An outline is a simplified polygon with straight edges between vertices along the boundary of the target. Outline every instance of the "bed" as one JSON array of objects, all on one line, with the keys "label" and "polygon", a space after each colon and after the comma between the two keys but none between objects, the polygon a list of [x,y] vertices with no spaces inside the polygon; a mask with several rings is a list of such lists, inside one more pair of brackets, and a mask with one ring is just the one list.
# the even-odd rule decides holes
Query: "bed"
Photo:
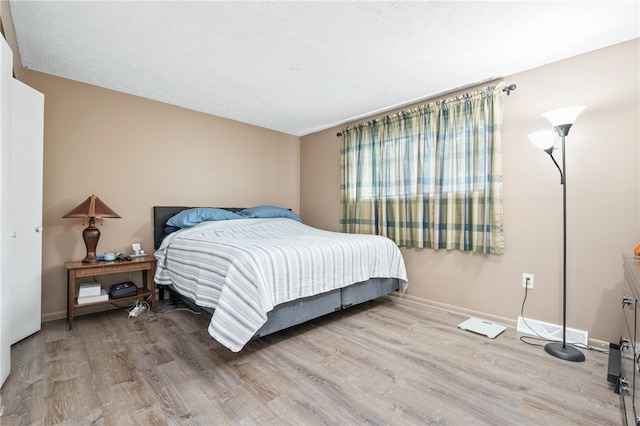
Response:
[{"label": "bed", "polygon": [[[153,210],[155,255],[157,262],[154,278],[161,292],[166,288],[177,297],[211,315],[208,331],[211,336],[232,351],[239,352],[248,341],[360,303],[366,302],[396,291],[406,290],[407,280],[405,265],[398,247],[391,240],[379,236],[346,234],[320,230],[303,224],[292,211],[270,206],[260,206],[252,209],[234,208],[211,208],[176,206],[155,206]],[[193,217],[192,211],[215,211],[216,218],[175,224],[177,217]],[[269,214],[252,214],[263,212],[266,207]]]}]

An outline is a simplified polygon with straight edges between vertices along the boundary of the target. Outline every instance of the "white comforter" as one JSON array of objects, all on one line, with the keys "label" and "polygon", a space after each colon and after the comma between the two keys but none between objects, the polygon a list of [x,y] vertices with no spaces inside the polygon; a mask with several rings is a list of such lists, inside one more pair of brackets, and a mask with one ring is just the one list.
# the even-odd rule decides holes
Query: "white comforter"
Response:
[{"label": "white comforter", "polygon": [[194,300],[198,305],[215,309],[208,330],[211,336],[234,352],[240,351],[267,320],[267,313],[277,305],[292,300],[321,293],[373,278],[390,277],[401,279],[405,290],[407,283],[406,269],[399,249],[390,239],[379,236],[346,234],[320,230],[289,219],[242,219],[204,222],[192,228],[180,230],[166,237],[161,246],[155,253],[157,261],[155,280],[158,284],[172,284],[176,290]]}]

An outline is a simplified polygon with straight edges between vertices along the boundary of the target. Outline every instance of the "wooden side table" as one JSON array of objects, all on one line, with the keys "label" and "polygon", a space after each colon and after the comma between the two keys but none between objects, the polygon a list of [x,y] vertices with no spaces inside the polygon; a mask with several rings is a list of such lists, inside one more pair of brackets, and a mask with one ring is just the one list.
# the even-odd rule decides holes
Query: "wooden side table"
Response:
[{"label": "wooden side table", "polygon": [[[64,264],[68,274],[68,303],[67,314],[69,326],[69,330],[73,329],[74,310],[79,307],[93,306],[103,304],[108,304],[114,301],[119,301],[134,300],[151,296],[151,307],[152,311],[156,311],[155,284],[154,280],[155,262],[155,258],[151,255],[140,258],[135,258],[130,261],[101,261],[94,263],[83,263],[79,261],[68,262]],[[97,276],[120,273],[134,272],[136,271],[142,271],[143,279],[143,287],[139,287],[136,296],[126,297],[93,303],[78,305],[77,300],[76,291],[77,287],[76,282],[77,278],[92,276]]]}]

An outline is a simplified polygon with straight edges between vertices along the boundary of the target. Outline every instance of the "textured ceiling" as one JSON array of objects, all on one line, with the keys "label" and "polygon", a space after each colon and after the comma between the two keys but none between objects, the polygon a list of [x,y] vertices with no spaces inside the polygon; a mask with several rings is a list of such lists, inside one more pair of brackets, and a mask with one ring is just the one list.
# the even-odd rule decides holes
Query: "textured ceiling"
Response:
[{"label": "textured ceiling", "polygon": [[22,64],[26,68],[300,136],[474,84],[505,76],[640,36],[638,1],[504,2],[301,2],[34,1],[9,0]]}]

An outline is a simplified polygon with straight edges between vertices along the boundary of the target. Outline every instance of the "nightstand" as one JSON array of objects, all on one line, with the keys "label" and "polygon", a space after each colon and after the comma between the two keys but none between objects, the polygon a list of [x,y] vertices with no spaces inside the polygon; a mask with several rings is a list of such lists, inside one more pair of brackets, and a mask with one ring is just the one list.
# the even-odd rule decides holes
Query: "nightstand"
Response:
[{"label": "nightstand", "polygon": [[[67,315],[69,326],[69,331],[73,329],[74,310],[79,307],[95,306],[107,304],[117,301],[121,301],[134,300],[151,296],[151,310],[155,312],[156,304],[154,275],[155,267],[155,259],[152,255],[144,257],[136,258],[130,261],[101,261],[94,263],[84,263],[78,261],[64,263],[68,273],[68,300]],[[93,303],[79,305],[77,302],[76,292],[77,288],[76,283],[77,278],[93,276],[97,276],[120,273],[134,272],[142,270],[143,280],[143,287],[139,287],[136,296],[126,297]]]}]

